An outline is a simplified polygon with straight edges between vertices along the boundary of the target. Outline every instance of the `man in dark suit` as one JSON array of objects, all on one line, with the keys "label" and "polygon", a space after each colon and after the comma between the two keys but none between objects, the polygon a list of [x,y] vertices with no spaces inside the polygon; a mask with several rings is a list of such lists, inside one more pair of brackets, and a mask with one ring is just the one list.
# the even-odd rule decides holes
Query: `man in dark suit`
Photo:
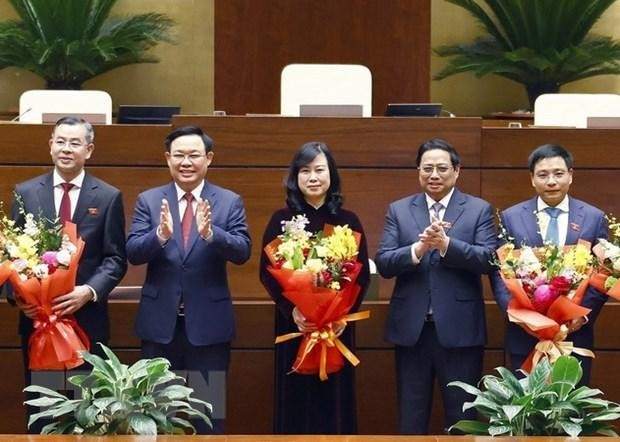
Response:
[{"label": "man in dark suit", "polygon": [[[127,266],[125,247],[125,221],[121,191],[85,172],[84,165],[94,151],[94,132],[91,123],[77,117],[65,117],[57,121],[49,141],[50,151],[55,170],[17,185],[14,194],[22,200],[25,212],[36,214],[40,213],[49,219],[62,218],[62,205],[68,211],[64,217],[77,225],[77,233],[86,243],[78,268],[76,285],[73,291],[55,299],[53,311],[60,315],[73,314],[90,339],[93,352],[98,352],[97,342],[107,343],[109,336],[109,325],[107,305],[108,295],[124,276]],[[19,330],[26,348],[29,336],[32,332],[32,322],[38,307],[25,304],[17,297],[16,301],[21,310]],[[23,214],[19,210],[19,205],[14,200],[11,214],[18,224],[24,224]]]},{"label": "man in dark suit", "polygon": [[[542,246],[544,242],[550,241],[560,246],[576,244],[580,239],[588,241],[594,246],[598,238],[607,238],[607,223],[603,211],[567,195],[573,178],[573,156],[560,145],[547,144],[540,146],[531,153],[528,160],[531,182],[537,194],[535,197],[504,210],[501,214],[501,220],[508,236],[514,238],[513,242],[516,246],[527,245],[534,247]],[[576,319],[567,324],[570,333],[568,340],[573,342],[575,346],[592,349],[594,323],[607,297],[590,287],[585,295],[582,305],[593,310],[587,317]],[[513,370],[518,369],[537,343],[537,339],[531,336],[516,324],[508,321],[505,338],[505,349],[509,356]],[[491,282],[495,298],[504,315],[511,297],[497,270],[491,276]],[[590,375],[591,358],[580,358],[584,372],[583,383],[588,384]]]},{"label": "man in dark suit", "polygon": [[[110,334],[107,304],[108,295],[123,277],[127,269],[125,246],[125,221],[121,191],[85,172],[84,165],[94,151],[94,132],[91,123],[76,117],[65,117],[57,121],[49,141],[50,151],[55,170],[17,185],[14,194],[22,200],[25,213],[41,214],[49,219],[59,218],[62,222],[69,220],[77,225],[77,233],[86,243],[79,263],[75,287],[73,291],[54,299],[53,311],[58,315],[74,315],[78,323],[86,333],[90,340],[92,352],[102,354],[97,342],[107,343]],[[33,380],[33,374],[28,368],[28,340],[33,331],[33,320],[36,316],[38,307],[26,304],[18,296],[14,300],[21,310],[19,325],[19,332],[21,336],[25,371],[25,383],[45,384],[50,383],[49,387],[54,388],[59,381],[49,372],[37,372],[37,378]],[[13,200],[12,217],[20,225],[25,224],[24,215],[17,202]],[[43,425],[39,422],[29,429],[37,434]],[[37,410],[29,408],[28,413],[32,414]]]},{"label": "man in dark suit", "polygon": [[[212,140],[198,127],[188,126],[173,130],[165,140],[167,162],[173,182],[147,191],[139,195],[128,237],[127,248],[129,261],[135,264],[148,264],[136,324],[136,332],[142,339],[143,357],[163,356],[171,360],[173,369],[198,370],[208,383],[210,374],[227,372],[229,362],[230,343],[235,333],[232,299],[228,285],[226,268],[229,261],[241,265],[250,258],[251,245],[243,202],[240,196],[205,180],[207,170],[213,159]],[[222,403],[214,403],[214,416],[223,418]],[[223,428],[223,419],[217,419],[214,431],[221,432]]]},{"label": "man in dark suit", "polygon": [[459,389],[446,386],[449,382],[458,380],[473,384],[478,382],[482,373],[483,353],[486,336],[485,316],[481,274],[490,272],[492,268],[490,263],[496,242],[492,208],[486,201],[461,192],[455,187],[460,171],[460,158],[455,149],[443,139],[432,139],[419,146],[416,162],[419,172],[419,181],[423,191],[390,204],[382,238],[376,257],[377,270],[385,278],[397,277],[389,308],[386,329],[386,339],[395,345],[396,375],[398,397],[400,432],[404,434],[427,434],[432,401],[434,378],[438,379],[443,399],[446,428],[460,420],[475,418],[475,411],[462,412],[463,403],[472,398]]}]

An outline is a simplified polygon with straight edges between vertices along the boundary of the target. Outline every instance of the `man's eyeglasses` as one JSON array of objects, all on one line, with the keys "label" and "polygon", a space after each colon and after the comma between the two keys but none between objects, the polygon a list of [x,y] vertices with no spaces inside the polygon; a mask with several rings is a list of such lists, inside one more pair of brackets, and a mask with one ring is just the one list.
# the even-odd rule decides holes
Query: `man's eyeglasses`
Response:
[{"label": "man's eyeglasses", "polygon": [[190,161],[191,163],[195,163],[201,160],[205,155],[203,154],[199,154],[195,153],[191,154],[186,154],[174,153],[176,154],[171,154],[171,157],[174,163],[181,163],[186,159]]},{"label": "man's eyeglasses", "polygon": [[83,143],[79,141],[69,141],[61,139],[58,139],[53,141],[55,145],[62,149],[66,147],[68,147],[73,150],[79,149],[80,147],[84,146],[85,143]]},{"label": "man's eyeglasses", "polygon": [[444,165],[439,165],[425,165],[418,168],[420,174],[424,176],[431,176],[435,170],[439,176],[445,176],[449,174],[453,168],[452,166]]}]

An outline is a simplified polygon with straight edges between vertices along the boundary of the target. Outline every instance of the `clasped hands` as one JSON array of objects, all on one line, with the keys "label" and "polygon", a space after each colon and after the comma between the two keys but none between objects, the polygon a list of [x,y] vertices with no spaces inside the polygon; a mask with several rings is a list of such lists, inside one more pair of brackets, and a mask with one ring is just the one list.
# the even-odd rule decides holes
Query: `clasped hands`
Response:
[{"label": "clasped hands", "polygon": [[[89,301],[93,300],[94,296],[93,292],[89,286],[85,285],[77,286],[69,293],[54,298],[52,302],[52,312],[59,316],[63,316],[73,314]],[[28,318],[35,320],[38,314],[41,310],[40,306],[25,303],[19,296],[16,296],[16,304]]]},{"label": "clasped hands", "polygon": [[[198,233],[203,238],[209,238],[211,234],[211,211],[209,203],[207,199],[198,198],[195,216]],[[164,241],[168,241],[173,236],[173,222],[168,202],[166,199],[162,199],[160,218],[160,222],[157,230],[158,234]]]},{"label": "clasped hands", "polygon": [[419,241],[414,246],[416,256],[420,257],[429,250],[438,249],[443,256],[447,250],[449,243],[449,239],[445,232],[444,228],[445,224],[440,220],[436,218],[433,218],[431,224],[425,228],[423,232],[419,234]]}]

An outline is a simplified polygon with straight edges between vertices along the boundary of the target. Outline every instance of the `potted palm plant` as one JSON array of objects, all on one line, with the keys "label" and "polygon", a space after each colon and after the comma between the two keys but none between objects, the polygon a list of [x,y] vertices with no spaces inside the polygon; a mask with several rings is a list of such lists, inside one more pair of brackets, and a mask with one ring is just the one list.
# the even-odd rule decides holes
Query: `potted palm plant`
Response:
[{"label": "potted palm plant", "polygon": [[608,37],[592,35],[590,31],[595,23],[615,0],[449,0],[445,0],[466,10],[477,20],[487,34],[472,42],[442,46],[434,49],[435,53],[443,57],[449,57],[448,65],[433,77],[438,80],[463,72],[473,72],[478,78],[491,73],[521,83],[526,89],[531,110],[536,98],[543,93],[557,93],[562,85],[593,76],[620,73],[620,43]]},{"label": "potted palm plant", "polygon": [[100,435],[139,434],[146,435],[195,433],[195,429],[187,418],[201,419],[211,426],[210,418],[195,407],[204,407],[211,412],[211,405],[191,396],[194,390],[183,385],[184,379],[170,371],[170,362],[164,358],[142,359],[130,366],[121,363],[118,358],[109,348],[100,344],[108,359],[104,359],[88,352],[81,352],[82,358],[93,367],[89,374],[79,374],[68,378],[68,382],[76,386],[80,394],[80,399],[71,399],[56,391],[40,386],[32,385],[25,388],[24,392],[37,393],[40,397],[26,401],[26,404],[36,407],[44,407],[43,411],[30,416],[28,426],[39,419],[52,419],[51,423],[43,427],[42,434],[96,434]]},{"label": "potted palm plant", "polygon": [[597,397],[603,394],[600,390],[578,385],[583,373],[580,363],[574,356],[561,356],[552,364],[545,358],[524,378],[518,380],[511,371],[503,367],[495,368],[500,376],[488,375],[483,377],[480,382],[480,388],[461,382],[452,382],[448,385],[461,388],[474,396],[474,401],[464,403],[463,410],[475,408],[487,421],[461,420],[450,429],[456,429],[468,434],[499,436],[552,436],[567,435],[572,437],[593,435],[618,436],[611,422],[620,418],[620,404]]},{"label": "potted palm plant", "polygon": [[15,67],[30,71],[46,80],[48,89],[79,89],[86,80],[117,67],[135,63],[153,63],[159,61],[147,51],[162,41],[173,42],[170,33],[174,21],[164,14],[148,13],[119,18],[109,17],[111,9],[118,0],[8,0],[19,16],[19,20],[0,22],[0,69]]}]

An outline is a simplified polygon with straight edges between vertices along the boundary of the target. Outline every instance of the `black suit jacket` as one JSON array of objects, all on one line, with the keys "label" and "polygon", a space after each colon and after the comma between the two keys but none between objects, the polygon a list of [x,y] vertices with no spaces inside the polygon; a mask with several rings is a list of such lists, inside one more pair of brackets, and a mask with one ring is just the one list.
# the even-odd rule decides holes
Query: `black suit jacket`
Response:
[{"label": "black suit jacket", "polygon": [[[123,277],[127,269],[125,245],[125,221],[122,197],[120,191],[101,180],[86,173],[72,220],[77,226],[78,235],[85,241],[85,247],[79,264],[76,285],[88,284],[97,292],[97,302],[89,302],[76,312],[75,317],[90,338],[92,346],[97,342],[107,342],[109,335],[109,324],[107,306],[108,295]],[[25,211],[36,215],[40,212],[49,219],[57,218],[54,202],[53,171],[18,184],[14,193],[22,199]],[[19,333],[27,337],[32,331],[32,321],[20,314]],[[13,201],[12,216],[19,225],[24,223],[23,215],[19,213],[19,206]]]}]

